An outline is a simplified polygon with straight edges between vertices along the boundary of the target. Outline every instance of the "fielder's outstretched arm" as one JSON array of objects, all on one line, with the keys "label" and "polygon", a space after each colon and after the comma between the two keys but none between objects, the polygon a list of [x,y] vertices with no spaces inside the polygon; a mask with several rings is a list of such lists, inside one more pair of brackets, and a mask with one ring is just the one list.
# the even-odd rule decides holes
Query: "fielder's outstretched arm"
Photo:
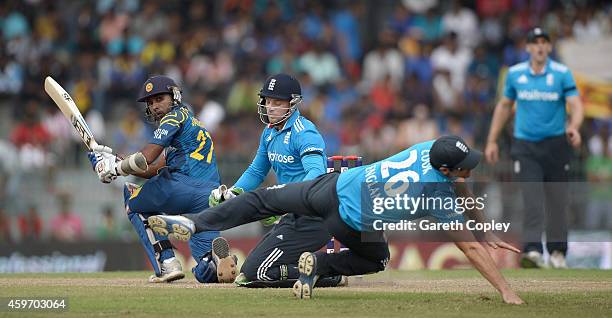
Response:
[{"label": "fielder's outstretched arm", "polygon": [[447,231],[448,235],[452,238],[459,249],[463,252],[473,265],[500,293],[505,303],[514,304],[524,304],[523,300],[512,290],[498,269],[494,261],[484,247],[480,243],[476,241],[473,235],[470,231],[464,229],[459,231]]},{"label": "fielder's outstretched arm", "polygon": [[[507,243],[502,240],[496,235],[491,231],[487,231],[484,235],[484,240],[490,247],[494,249],[502,248],[516,253],[520,253],[520,250],[513,246]],[[471,191],[465,182],[465,179],[459,178],[454,184],[455,193],[461,197],[475,197]],[[483,210],[479,210],[475,208],[473,208],[466,211],[464,215],[466,215],[471,219],[478,223],[482,223],[486,222]]]}]

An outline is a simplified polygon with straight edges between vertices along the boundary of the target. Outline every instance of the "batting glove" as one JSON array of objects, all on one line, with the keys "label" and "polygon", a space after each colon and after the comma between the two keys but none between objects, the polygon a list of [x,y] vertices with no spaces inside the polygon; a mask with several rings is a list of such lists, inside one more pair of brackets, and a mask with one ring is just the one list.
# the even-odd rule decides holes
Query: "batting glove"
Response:
[{"label": "batting glove", "polygon": [[112,154],[112,148],[99,144],[95,145],[91,148],[92,152],[96,152],[103,153]]},{"label": "batting glove", "polygon": [[88,157],[91,163],[94,170],[97,174],[100,181],[104,183],[109,183],[116,179],[118,174],[117,169],[117,156],[104,152],[98,152],[94,151],[88,153]]}]

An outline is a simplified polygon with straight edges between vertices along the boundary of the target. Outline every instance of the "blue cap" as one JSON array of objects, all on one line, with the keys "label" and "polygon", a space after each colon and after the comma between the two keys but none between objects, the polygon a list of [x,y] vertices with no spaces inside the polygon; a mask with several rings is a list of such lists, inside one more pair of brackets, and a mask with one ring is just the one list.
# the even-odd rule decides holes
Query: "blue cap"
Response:
[{"label": "blue cap", "polygon": [[178,88],[178,85],[170,78],[166,76],[161,75],[157,75],[149,78],[143,85],[139,94],[138,102],[144,102],[148,97],[160,94],[168,94],[173,95],[172,87]]},{"label": "blue cap", "polygon": [[541,28],[539,27],[535,27],[528,32],[527,38],[527,42],[530,43],[535,43],[536,39],[540,37],[545,39],[546,41],[550,42],[550,38],[547,32]]},{"label": "blue cap", "polygon": [[259,94],[262,97],[268,97],[278,99],[285,100],[289,101],[296,97],[293,95],[301,95],[301,87],[298,81],[293,77],[287,74],[280,73],[282,74],[277,74],[270,77],[266,80]]}]

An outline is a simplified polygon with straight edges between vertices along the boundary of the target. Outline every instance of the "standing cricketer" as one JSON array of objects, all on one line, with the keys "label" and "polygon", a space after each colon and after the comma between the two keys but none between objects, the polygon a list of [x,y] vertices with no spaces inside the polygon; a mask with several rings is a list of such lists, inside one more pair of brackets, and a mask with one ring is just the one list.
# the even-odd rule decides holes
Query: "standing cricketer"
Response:
[{"label": "standing cricketer", "polygon": [[[530,55],[529,61],[517,64],[509,68],[505,83],[504,94],[495,109],[485,151],[486,160],[495,165],[499,157],[498,137],[504,125],[513,112],[512,107],[516,104],[514,131],[514,138],[511,150],[514,178],[521,183],[525,211],[523,232],[524,250],[521,260],[521,267],[546,267],[543,259],[542,232],[546,232],[546,247],[551,256],[550,265],[555,268],[566,268],[565,256],[567,251],[567,225],[568,183],[571,167],[572,147],[577,148],[582,144],[579,129],[583,120],[583,107],[571,72],[568,67],[549,58],[552,48],[549,35],[542,29],[536,27],[529,32],[527,38],[527,50]],[[566,104],[571,112],[568,119]]]},{"label": "standing cricketer", "polygon": [[[294,295],[299,298],[311,298],[314,286],[320,276],[333,275],[361,275],[384,270],[389,260],[389,249],[383,231],[374,229],[375,221],[396,222],[432,217],[442,224],[454,224],[464,221],[464,214],[456,213],[453,206],[438,205],[425,209],[418,207],[409,213],[403,212],[375,213],[371,204],[376,198],[393,199],[401,187],[414,198],[431,198],[443,201],[456,198],[455,191],[465,197],[465,187],[464,180],[478,164],[482,154],[469,148],[461,138],[454,136],[444,136],[436,140],[417,144],[382,161],[351,169],[343,173],[330,173],[309,181],[279,185],[244,193],[218,206],[197,214],[178,216],[153,216],[148,219],[154,231],[166,234],[183,233],[196,233],[207,230],[223,230],[266,217],[283,214],[289,205],[293,214],[323,217],[327,231],[350,249],[338,253],[306,252],[301,255],[298,262],[300,277],[293,287]],[[501,294],[505,303],[522,304],[522,300],[509,286],[497,268],[489,253],[465,226],[445,231],[476,268]],[[490,232],[486,232],[485,240],[494,248],[504,248],[519,253],[516,248],[500,240]],[[466,215],[480,224],[485,219],[481,211],[472,210]]]},{"label": "standing cricketer", "polygon": [[[141,187],[133,184],[125,184],[124,197],[127,216],[138,234],[155,273],[149,279],[150,283],[169,282],[184,278],[181,264],[175,257],[172,245],[168,239],[152,232],[146,218],[151,215],[165,213],[173,214],[198,212],[208,207],[208,193],[219,186],[220,180],[217,168],[213,142],[209,133],[182,101],[180,89],[171,78],[164,76],[153,76],[144,83],[137,101],[146,103],[145,115],[149,121],[155,122],[159,125],[148,143],[140,152],[146,159],[149,168],[143,173],[130,173],[121,169],[121,161],[113,154],[99,151],[90,153],[90,160],[101,181],[108,184],[118,176],[131,174],[148,179]],[[235,258],[230,255],[226,239],[219,238],[219,231],[206,231],[191,237],[189,241],[192,255],[198,264],[193,270],[195,277],[202,282],[232,282],[235,277]],[[217,267],[234,268],[234,277],[219,277],[217,271]],[[135,155],[128,155],[124,160],[132,160]]]}]

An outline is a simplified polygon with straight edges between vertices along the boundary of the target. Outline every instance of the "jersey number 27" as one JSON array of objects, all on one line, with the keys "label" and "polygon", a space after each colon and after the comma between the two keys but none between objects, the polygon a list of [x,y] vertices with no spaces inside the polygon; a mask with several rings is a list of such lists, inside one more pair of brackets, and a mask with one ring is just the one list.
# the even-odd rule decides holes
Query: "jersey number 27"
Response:
[{"label": "jersey number 27", "polygon": [[209,133],[207,131],[205,134],[203,130],[199,130],[197,138],[197,141],[200,141],[200,143],[196,150],[190,154],[190,157],[195,159],[199,161],[203,159],[204,159],[204,155],[203,155],[199,153],[204,147],[207,140],[208,139],[210,139],[211,143],[210,148],[206,157],[206,162],[211,164],[214,145],[211,138]]}]

